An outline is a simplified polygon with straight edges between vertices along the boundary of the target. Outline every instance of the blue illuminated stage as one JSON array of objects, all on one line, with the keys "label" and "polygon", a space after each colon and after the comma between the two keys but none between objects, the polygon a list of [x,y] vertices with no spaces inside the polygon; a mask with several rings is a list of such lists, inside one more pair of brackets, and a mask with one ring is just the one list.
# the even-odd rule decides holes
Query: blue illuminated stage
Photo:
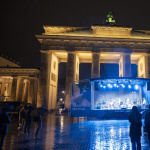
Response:
[{"label": "blue illuminated stage", "polygon": [[74,117],[96,117],[100,119],[127,119],[130,112],[133,106],[137,106],[140,111],[143,112],[143,111],[148,109],[148,106],[150,102],[150,81],[149,79],[141,78],[118,78],[116,79],[101,79],[83,80],[76,82],[72,84],[71,103],[71,116]]}]

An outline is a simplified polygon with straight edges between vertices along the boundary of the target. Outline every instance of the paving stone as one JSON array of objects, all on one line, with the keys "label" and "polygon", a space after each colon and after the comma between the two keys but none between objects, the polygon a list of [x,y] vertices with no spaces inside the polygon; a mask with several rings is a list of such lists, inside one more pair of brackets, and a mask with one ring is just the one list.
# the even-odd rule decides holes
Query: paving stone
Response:
[{"label": "paving stone", "polygon": [[[69,118],[66,114],[61,115],[57,115],[57,117],[55,113],[51,113],[42,117],[43,119],[43,128],[39,130],[39,135],[40,139],[34,139],[34,134],[36,130],[36,124],[32,121],[30,133],[31,131],[33,135],[24,135],[22,134],[18,135],[17,128],[17,119],[12,119],[12,122],[9,124],[8,133],[4,141],[3,150],[60,150],[131,150],[131,144],[129,135],[129,131],[130,123],[126,120],[88,120],[73,118]],[[141,142],[142,150],[150,150],[149,143],[147,137],[142,132]]]}]

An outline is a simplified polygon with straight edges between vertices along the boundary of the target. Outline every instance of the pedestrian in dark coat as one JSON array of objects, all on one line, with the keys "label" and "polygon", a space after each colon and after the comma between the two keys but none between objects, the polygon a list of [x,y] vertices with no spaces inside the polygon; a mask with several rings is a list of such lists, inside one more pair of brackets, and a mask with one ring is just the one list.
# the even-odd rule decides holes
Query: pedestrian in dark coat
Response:
[{"label": "pedestrian in dark coat", "polygon": [[144,120],[145,124],[145,132],[147,132],[149,141],[150,143],[150,104],[149,107],[149,111],[145,116],[145,122]]},{"label": "pedestrian in dark coat", "polygon": [[2,149],[4,139],[8,131],[8,123],[12,122],[11,121],[9,116],[7,112],[3,111],[4,110],[0,109],[0,150]]},{"label": "pedestrian in dark coat", "polygon": [[33,121],[36,122],[37,126],[36,132],[35,133],[35,137],[36,139],[41,137],[38,137],[38,134],[41,127],[42,129],[42,120],[41,115],[36,116],[38,117],[33,117]]},{"label": "pedestrian in dark coat", "polygon": [[140,112],[139,112],[137,107],[135,105],[134,107],[133,105],[132,110],[129,116],[129,122],[131,123],[130,126],[130,134],[132,146],[132,150],[141,150],[141,143],[140,139],[142,134],[141,133],[141,128],[142,124],[141,120],[141,116]]},{"label": "pedestrian in dark coat", "polygon": [[19,129],[19,130],[23,130],[23,131],[26,136],[27,132],[26,134],[26,127],[25,129],[27,122],[27,105],[23,106],[25,107],[22,107],[19,113],[19,123],[21,123],[21,125]]},{"label": "pedestrian in dark coat", "polygon": [[30,115],[32,111],[33,110],[31,105],[30,104],[27,108],[26,113],[26,121],[25,124],[26,122],[24,129],[24,133],[27,134],[25,133],[31,134],[30,131],[31,121],[32,123],[32,117]]}]

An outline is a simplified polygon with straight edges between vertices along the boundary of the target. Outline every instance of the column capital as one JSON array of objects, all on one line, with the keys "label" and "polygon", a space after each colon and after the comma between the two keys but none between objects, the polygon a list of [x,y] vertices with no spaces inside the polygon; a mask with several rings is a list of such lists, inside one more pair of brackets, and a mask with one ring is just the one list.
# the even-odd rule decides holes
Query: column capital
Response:
[{"label": "column capital", "polygon": [[40,50],[41,53],[46,53],[49,54],[53,52],[50,51]]},{"label": "column capital", "polygon": [[28,79],[24,79],[23,82],[26,83],[30,81]]},{"label": "column capital", "polygon": [[68,54],[76,54],[76,52],[74,51],[67,51]]},{"label": "column capital", "polygon": [[91,74],[91,78],[100,78],[100,53],[99,52],[96,52],[92,53],[92,67]]}]

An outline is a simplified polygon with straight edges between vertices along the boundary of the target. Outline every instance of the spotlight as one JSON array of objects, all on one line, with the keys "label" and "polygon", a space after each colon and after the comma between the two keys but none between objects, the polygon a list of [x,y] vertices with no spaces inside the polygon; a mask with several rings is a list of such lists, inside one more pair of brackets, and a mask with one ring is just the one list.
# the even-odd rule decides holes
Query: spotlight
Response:
[{"label": "spotlight", "polygon": [[110,85],[110,89],[111,88],[114,86]]},{"label": "spotlight", "polygon": [[109,87],[112,85],[108,84],[106,85]]},{"label": "spotlight", "polygon": [[135,85],[135,89],[138,90],[139,88],[139,86],[137,85]]},{"label": "spotlight", "polygon": [[117,87],[117,84],[114,84],[114,87]]},{"label": "spotlight", "polygon": [[112,88],[112,85],[111,84],[107,84],[108,87],[111,88]]},{"label": "spotlight", "polygon": [[120,85],[124,88],[125,88],[125,85],[124,84]]},{"label": "spotlight", "polygon": [[102,83],[100,86],[101,87],[103,87]]},{"label": "spotlight", "polygon": [[129,90],[131,87],[131,85],[128,85]]},{"label": "spotlight", "polygon": [[105,84],[103,87],[104,88],[106,88]]}]

